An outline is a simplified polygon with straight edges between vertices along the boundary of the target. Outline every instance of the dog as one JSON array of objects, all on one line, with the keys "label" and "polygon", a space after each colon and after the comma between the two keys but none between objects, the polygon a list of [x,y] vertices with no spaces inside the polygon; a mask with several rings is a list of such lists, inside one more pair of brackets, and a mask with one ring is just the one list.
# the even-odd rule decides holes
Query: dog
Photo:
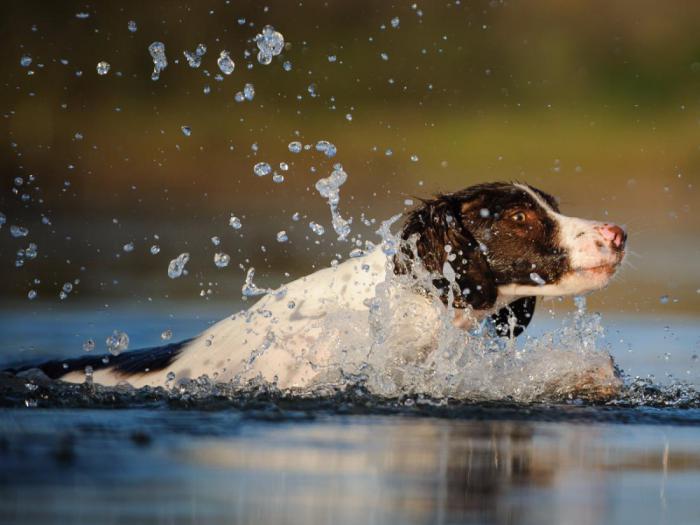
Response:
[{"label": "dog", "polygon": [[[44,363],[37,367],[50,378],[71,382],[85,382],[87,366],[92,368],[92,381],[109,386],[125,381],[135,387],[171,385],[205,375],[217,381],[243,381],[257,379],[275,383],[281,388],[303,388],[338,371],[338,355],[352,355],[360,363],[370,352],[394,352],[402,360],[419,360],[434,351],[446,308],[451,312],[452,325],[466,331],[481,323],[490,326],[494,337],[516,337],[530,324],[538,297],[583,294],[605,287],[614,276],[625,256],[626,232],[617,225],[565,216],[552,196],[529,185],[516,183],[486,183],[427,199],[409,213],[400,234],[399,248],[391,249],[392,243],[292,282],[275,291],[268,291],[254,306],[217,323],[193,339],[160,347],[125,352],[117,356],[94,356]],[[584,373],[581,382],[602,386],[602,393],[619,386],[612,361],[609,366]],[[378,314],[377,300],[391,295],[391,307]],[[388,281],[400,278],[402,286],[389,290]]]}]

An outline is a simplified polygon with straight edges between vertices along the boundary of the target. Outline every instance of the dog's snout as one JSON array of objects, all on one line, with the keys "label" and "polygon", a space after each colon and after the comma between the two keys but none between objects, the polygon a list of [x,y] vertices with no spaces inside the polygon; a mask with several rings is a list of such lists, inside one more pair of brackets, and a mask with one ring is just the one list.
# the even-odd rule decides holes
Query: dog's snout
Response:
[{"label": "dog's snout", "polygon": [[597,228],[604,239],[610,242],[613,247],[619,250],[623,249],[626,241],[627,235],[623,228],[613,224],[604,224]]}]

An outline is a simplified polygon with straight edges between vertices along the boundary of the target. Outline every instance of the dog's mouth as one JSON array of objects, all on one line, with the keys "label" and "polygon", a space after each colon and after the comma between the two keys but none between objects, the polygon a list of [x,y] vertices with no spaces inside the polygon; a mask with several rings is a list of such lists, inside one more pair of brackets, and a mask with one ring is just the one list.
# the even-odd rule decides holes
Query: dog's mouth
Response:
[{"label": "dog's mouth", "polygon": [[610,276],[615,273],[621,264],[625,253],[621,253],[614,261],[601,264],[595,266],[576,268],[572,272],[593,275],[606,275]]}]

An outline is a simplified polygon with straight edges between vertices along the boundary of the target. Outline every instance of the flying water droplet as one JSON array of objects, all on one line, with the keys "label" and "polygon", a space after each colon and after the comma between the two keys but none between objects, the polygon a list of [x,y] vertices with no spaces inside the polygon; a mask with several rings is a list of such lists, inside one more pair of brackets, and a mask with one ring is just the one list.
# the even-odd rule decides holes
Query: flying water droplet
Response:
[{"label": "flying water droplet", "polygon": [[235,63],[231,59],[227,50],[222,50],[217,61],[218,66],[222,73],[226,75],[232,74],[235,68]]},{"label": "flying water droplet", "polygon": [[150,252],[152,255],[156,255],[160,252],[160,248],[159,246],[154,244],[150,248]]},{"label": "flying water droplet", "polygon": [[134,246],[133,242],[129,242],[123,246],[123,250],[124,252],[129,253],[133,251],[134,250]]},{"label": "flying water droplet", "polygon": [[329,159],[335,156],[337,152],[336,146],[326,140],[322,140],[317,142],[315,147],[317,151],[324,153]]},{"label": "flying water droplet", "polygon": [[271,62],[273,57],[279,55],[282,51],[284,47],[284,39],[283,35],[275,30],[273,26],[268,25],[263,28],[261,33],[257,34],[254,40],[258,47],[259,51],[257,57],[259,63],[263,65],[269,65]]},{"label": "flying water droplet", "polygon": [[172,279],[178,278],[185,274],[186,274],[185,266],[188,262],[190,258],[189,253],[185,252],[186,253],[181,253],[178,257],[170,261],[168,268],[168,276]]},{"label": "flying water droplet", "polygon": [[29,67],[32,63],[32,57],[26,54],[21,56],[20,61],[20,65],[23,67]]},{"label": "flying water droplet", "polygon": [[110,66],[111,67],[109,63],[105,61],[99,61],[96,67],[97,73],[97,74],[101,76],[107,75],[110,70]]},{"label": "flying water droplet", "polygon": [[36,291],[32,289],[31,291],[30,289],[27,295],[28,299],[31,300],[35,299],[37,296],[38,295]]},{"label": "flying water droplet", "polygon": [[17,238],[25,237],[28,235],[29,231],[26,227],[24,227],[16,225],[11,225],[10,229],[10,233],[12,237]]},{"label": "flying water droplet", "polygon": [[95,341],[92,339],[88,339],[83,343],[82,347],[83,351],[87,352],[91,352],[95,349],[96,345]]},{"label": "flying water droplet", "polygon": [[301,152],[303,147],[301,142],[297,141],[294,141],[289,143],[288,148],[290,152],[296,154]]},{"label": "flying water droplet", "polygon": [[277,233],[276,236],[277,241],[281,243],[285,243],[288,241],[288,237],[286,231],[282,230]]},{"label": "flying water droplet", "polygon": [[322,236],[325,232],[325,228],[321,225],[313,221],[312,220],[309,224],[309,228],[317,235]]},{"label": "flying water droplet", "polygon": [[127,26],[129,32],[134,33],[138,30],[137,23],[133,20],[129,20]]},{"label": "flying water droplet", "polygon": [[108,336],[106,340],[107,349],[112,355],[117,356],[122,352],[128,348],[129,343],[129,339],[128,335],[124,332],[118,330],[114,330],[112,335]]},{"label": "flying water droplet", "polygon": [[246,83],[244,87],[243,94],[244,98],[249,101],[253,101],[255,94],[255,90],[254,85],[250,83]]},{"label": "flying water droplet", "polygon": [[271,167],[268,163],[264,162],[260,162],[254,165],[254,174],[260,177],[268,175],[272,172],[272,168]]},{"label": "flying water droplet", "polygon": [[197,46],[194,52],[186,51],[188,50],[183,51],[183,55],[184,55],[188,63],[191,68],[199,68],[202,62],[202,58],[206,53],[207,49],[205,45],[200,43]]},{"label": "flying water droplet", "polygon": [[215,265],[219,268],[224,268],[228,266],[230,262],[230,257],[228,254],[224,253],[220,252],[222,253],[216,253],[214,256],[214,261]]},{"label": "flying water droplet", "polygon": [[148,49],[154,64],[154,68],[151,77],[154,81],[158,80],[162,71],[166,68],[168,64],[165,52],[165,45],[161,42],[155,41],[149,45]]},{"label": "flying water droplet", "polygon": [[233,229],[237,230],[242,228],[242,224],[241,220],[237,217],[233,215],[232,214],[229,220],[229,224]]},{"label": "flying water droplet", "polygon": [[192,131],[190,126],[184,125],[182,127],[181,125],[181,130],[184,136],[188,137],[191,136]]},{"label": "flying water droplet", "polygon": [[390,22],[391,26],[395,29],[399,28],[400,24],[400,19],[397,15],[397,17],[392,18]]},{"label": "flying water droplet", "polygon": [[347,181],[347,174],[342,168],[341,164],[336,164],[335,168],[329,177],[320,179],[316,183],[315,187],[321,196],[327,199],[330,209],[332,217],[332,224],[334,229],[338,235],[338,240],[342,241],[346,240],[351,231],[350,225],[351,221],[343,218],[338,211],[338,206],[340,199],[340,187]]},{"label": "flying water droplet", "polygon": [[172,331],[173,330],[167,329],[161,333],[161,336],[160,336],[162,340],[166,341],[171,339],[173,334]]}]

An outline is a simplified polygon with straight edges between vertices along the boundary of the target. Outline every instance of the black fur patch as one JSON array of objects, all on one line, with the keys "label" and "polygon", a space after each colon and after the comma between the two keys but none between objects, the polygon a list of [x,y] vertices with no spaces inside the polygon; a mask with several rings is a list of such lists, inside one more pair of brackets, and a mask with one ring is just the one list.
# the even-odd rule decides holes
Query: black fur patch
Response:
[{"label": "black fur patch", "polygon": [[132,375],[146,373],[161,370],[169,366],[173,362],[192,339],[188,339],[180,342],[158,347],[153,347],[125,352],[117,356],[109,355],[95,355],[63,360],[57,360],[31,365],[23,365],[17,368],[7,369],[8,372],[15,374],[32,369],[39,369],[51,379],[59,379],[70,372],[79,371],[84,371],[87,366],[91,366],[94,371],[108,369],[112,369],[117,374],[126,377]]},{"label": "black fur patch", "polygon": [[[534,315],[536,303],[536,297],[524,297],[512,302],[507,306],[501,309],[495,314],[491,316],[495,331],[499,336],[506,337],[516,337],[520,335],[530,323]],[[514,320],[513,326],[511,330],[511,320]]]}]

